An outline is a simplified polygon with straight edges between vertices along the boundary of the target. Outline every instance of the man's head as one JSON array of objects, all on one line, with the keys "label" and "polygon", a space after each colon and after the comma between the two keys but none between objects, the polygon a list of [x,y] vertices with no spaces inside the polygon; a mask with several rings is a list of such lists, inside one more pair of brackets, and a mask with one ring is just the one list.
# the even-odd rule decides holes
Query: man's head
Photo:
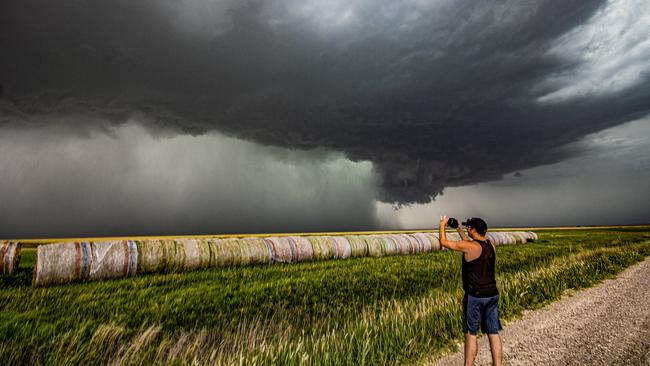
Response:
[{"label": "man's head", "polygon": [[467,226],[468,233],[472,238],[476,234],[482,237],[486,234],[488,228],[486,222],[480,218],[474,217],[468,219],[462,223],[466,228]]}]

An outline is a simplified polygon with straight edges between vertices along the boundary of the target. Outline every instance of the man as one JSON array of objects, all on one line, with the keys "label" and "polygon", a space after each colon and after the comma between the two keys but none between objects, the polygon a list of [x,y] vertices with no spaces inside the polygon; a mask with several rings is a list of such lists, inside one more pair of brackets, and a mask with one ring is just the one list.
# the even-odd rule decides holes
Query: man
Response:
[{"label": "man", "polygon": [[493,244],[486,240],[487,224],[481,218],[472,218],[463,223],[472,239],[468,238],[459,225],[456,229],[463,240],[459,241],[447,241],[445,230],[448,220],[447,216],[440,216],[439,237],[442,246],[462,253],[462,280],[465,293],[463,300],[463,331],[465,335],[465,346],[464,353],[466,366],[472,365],[479,349],[476,338],[480,324],[482,332],[488,335],[494,365],[502,365],[502,343],[498,333],[501,328],[498,313],[498,304],[499,296],[495,279],[495,266],[496,250]]}]

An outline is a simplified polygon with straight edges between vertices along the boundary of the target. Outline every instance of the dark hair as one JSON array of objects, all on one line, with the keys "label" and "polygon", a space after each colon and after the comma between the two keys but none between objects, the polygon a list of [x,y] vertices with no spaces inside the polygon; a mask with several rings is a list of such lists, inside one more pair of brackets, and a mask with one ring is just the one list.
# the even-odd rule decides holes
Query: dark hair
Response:
[{"label": "dark hair", "polygon": [[475,229],[479,235],[485,235],[487,231],[488,228],[486,223],[483,219],[476,217],[475,217],[467,219],[468,220],[463,223],[466,227],[470,227]]}]

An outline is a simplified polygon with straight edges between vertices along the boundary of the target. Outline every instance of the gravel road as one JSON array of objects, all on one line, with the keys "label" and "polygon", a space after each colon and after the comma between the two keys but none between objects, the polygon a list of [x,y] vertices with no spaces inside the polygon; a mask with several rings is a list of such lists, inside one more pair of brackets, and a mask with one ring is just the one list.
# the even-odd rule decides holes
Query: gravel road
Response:
[{"label": "gravel road", "polygon": [[[607,280],[595,287],[567,294],[560,300],[538,310],[526,312],[521,318],[506,325],[501,333],[504,346],[504,365],[650,365],[650,257],[630,267],[618,275],[615,279]],[[491,357],[487,337],[479,336],[479,353],[474,365],[491,365]],[[427,365],[463,365],[462,347],[460,351]]]}]

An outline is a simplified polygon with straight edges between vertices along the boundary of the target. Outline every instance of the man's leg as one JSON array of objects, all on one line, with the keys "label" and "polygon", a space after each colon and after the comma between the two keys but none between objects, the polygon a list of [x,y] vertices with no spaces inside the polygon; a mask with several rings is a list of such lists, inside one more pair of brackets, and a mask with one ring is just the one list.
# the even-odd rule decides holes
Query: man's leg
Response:
[{"label": "man's leg", "polygon": [[468,331],[465,335],[465,350],[464,354],[465,360],[465,366],[472,366],[478,351],[477,336],[472,334]]},{"label": "man's leg", "polygon": [[498,333],[494,334],[488,334],[493,363],[494,366],[500,366],[502,363],[502,344],[501,339]]}]

